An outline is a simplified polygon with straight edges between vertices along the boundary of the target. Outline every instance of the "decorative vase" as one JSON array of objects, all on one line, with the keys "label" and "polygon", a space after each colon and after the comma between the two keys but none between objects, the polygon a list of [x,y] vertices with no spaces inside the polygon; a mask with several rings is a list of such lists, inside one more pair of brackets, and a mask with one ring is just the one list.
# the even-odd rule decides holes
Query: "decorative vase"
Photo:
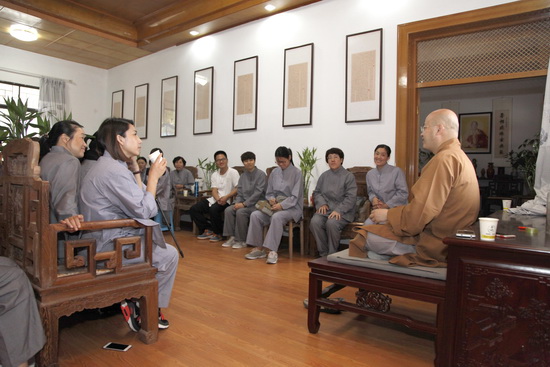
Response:
[{"label": "decorative vase", "polygon": [[488,163],[488,167],[486,173],[487,173],[487,177],[488,179],[492,179],[494,177],[495,173],[494,164],[492,163]]}]

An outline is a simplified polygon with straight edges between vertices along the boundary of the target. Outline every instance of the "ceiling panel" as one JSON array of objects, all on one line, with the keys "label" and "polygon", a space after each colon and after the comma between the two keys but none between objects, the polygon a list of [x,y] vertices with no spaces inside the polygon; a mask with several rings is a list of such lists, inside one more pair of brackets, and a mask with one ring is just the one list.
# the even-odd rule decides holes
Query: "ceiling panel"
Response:
[{"label": "ceiling panel", "polygon": [[[123,0],[0,0],[0,44],[101,68],[108,69],[170,47],[192,41],[198,38],[190,35],[189,31],[197,28],[207,32],[198,37],[211,34],[267,16],[316,2],[321,0]],[[29,43],[13,39],[8,32],[9,26],[15,22],[36,27],[40,35],[39,40]],[[270,13],[263,8],[268,3],[274,4],[278,9]]]}]

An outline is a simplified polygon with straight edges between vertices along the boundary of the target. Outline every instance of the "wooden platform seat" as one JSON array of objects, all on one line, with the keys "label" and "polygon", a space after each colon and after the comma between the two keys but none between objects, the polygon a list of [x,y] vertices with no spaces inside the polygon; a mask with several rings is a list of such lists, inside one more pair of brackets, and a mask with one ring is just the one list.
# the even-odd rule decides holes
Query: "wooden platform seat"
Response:
[{"label": "wooden platform seat", "polygon": [[[34,288],[47,340],[46,344],[37,357],[38,366],[57,366],[59,318],[84,309],[106,307],[129,298],[139,298],[142,326],[139,336],[140,340],[147,344],[156,342],[158,335],[158,285],[155,275],[157,270],[152,265],[152,227],[145,227],[145,244],[142,249],[140,237],[117,238],[114,242],[114,250],[110,252],[96,253],[94,240],[63,240],[65,254],[63,262],[59,265],[57,251],[58,233],[65,231],[62,224],[49,224],[49,183],[40,179],[38,162],[39,154],[39,144],[26,138],[9,143],[3,150],[4,159],[0,181],[0,255],[11,258],[26,272]],[[108,221],[85,222],[81,230],[98,230],[120,227],[144,227],[132,218]],[[131,265],[122,265],[123,258],[138,258],[142,256],[144,261]],[[81,250],[86,250],[84,256],[75,255]]]},{"label": "wooden platform seat", "polygon": [[[435,365],[438,366],[438,360],[445,360],[441,354],[442,347],[444,306],[446,269],[437,269],[422,267],[416,267],[406,268],[391,264],[386,261],[352,257],[348,257],[348,250],[344,250],[326,257],[319,258],[308,263],[310,270],[309,280],[308,327],[310,333],[317,333],[320,327],[319,316],[321,307],[327,307],[385,319],[398,323],[410,328],[435,335],[436,357]],[[391,295],[431,303],[437,305],[437,314],[435,324],[415,319],[413,315],[409,315],[392,310],[392,300]],[[322,281],[342,286],[358,288],[354,302],[326,298],[322,293]]]}]

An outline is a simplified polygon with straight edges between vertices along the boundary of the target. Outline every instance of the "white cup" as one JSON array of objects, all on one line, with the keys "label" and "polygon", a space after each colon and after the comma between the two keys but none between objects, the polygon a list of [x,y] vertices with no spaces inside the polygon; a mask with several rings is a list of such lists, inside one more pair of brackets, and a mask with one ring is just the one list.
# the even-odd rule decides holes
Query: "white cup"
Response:
[{"label": "white cup", "polygon": [[498,223],[499,220],[495,218],[490,218],[482,217],[484,218],[479,218],[480,232],[480,239],[483,241],[495,241],[496,234]]},{"label": "white cup", "polygon": [[502,204],[503,210],[507,210],[510,209],[512,200],[506,199],[504,200],[502,200]]},{"label": "white cup", "polygon": [[186,197],[188,196],[188,190],[184,190],[183,192],[183,196]]},{"label": "white cup", "polygon": [[155,151],[149,155],[149,160],[152,164],[153,163],[155,162],[157,158],[161,153],[159,150],[157,150]]}]

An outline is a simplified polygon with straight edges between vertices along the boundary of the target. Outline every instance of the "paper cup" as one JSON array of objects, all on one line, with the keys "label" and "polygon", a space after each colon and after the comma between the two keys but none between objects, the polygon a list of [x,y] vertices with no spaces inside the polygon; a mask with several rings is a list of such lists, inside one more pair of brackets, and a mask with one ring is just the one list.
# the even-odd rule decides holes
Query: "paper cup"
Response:
[{"label": "paper cup", "polygon": [[153,163],[155,162],[157,158],[161,153],[159,150],[157,150],[155,151],[149,155],[149,160],[152,164]]},{"label": "paper cup", "polygon": [[504,200],[502,200],[502,204],[503,210],[507,210],[510,209],[512,200],[506,199]]},{"label": "paper cup", "polygon": [[497,228],[498,222],[499,220],[495,218],[479,218],[480,232],[480,239],[484,241],[495,241],[495,239]]},{"label": "paper cup", "polygon": [[187,197],[188,195],[188,190],[184,190],[183,193],[184,197]]}]

